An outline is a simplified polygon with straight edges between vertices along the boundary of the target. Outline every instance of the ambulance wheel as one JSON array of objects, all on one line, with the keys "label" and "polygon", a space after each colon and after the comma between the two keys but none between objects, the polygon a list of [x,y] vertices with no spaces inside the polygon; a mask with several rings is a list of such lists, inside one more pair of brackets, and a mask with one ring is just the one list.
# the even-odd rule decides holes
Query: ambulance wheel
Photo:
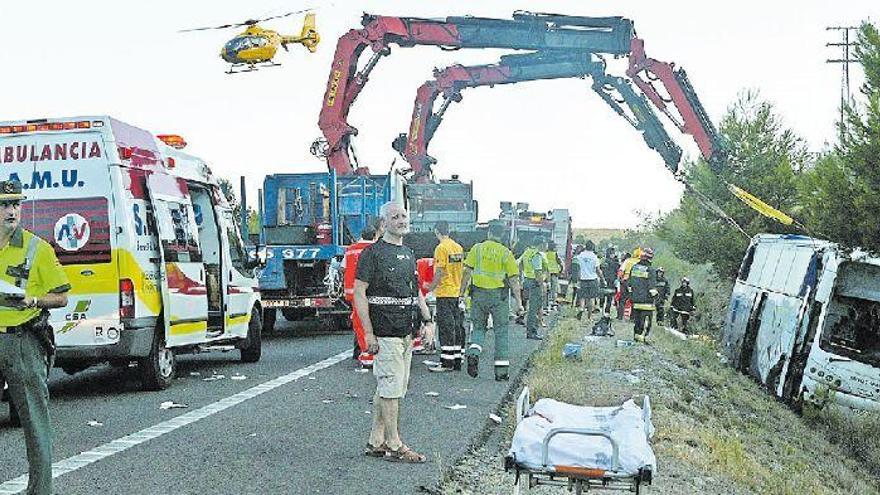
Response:
[{"label": "ambulance wheel", "polygon": [[150,353],[147,357],[138,360],[138,366],[141,377],[142,384],[144,389],[154,391],[167,389],[173,381],[176,371],[176,362],[174,351],[166,347],[164,336],[162,330],[158,330],[153,340]]},{"label": "ambulance wheel", "polygon": [[262,326],[262,331],[268,334],[273,334],[277,316],[277,309],[263,309]]},{"label": "ambulance wheel", "polygon": [[249,363],[259,362],[261,355],[261,332],[263,324],[260,319],[259,312],[256,308],[252,310],[251,317],[248,328],[248,333],[244,345],[240,349],[240,358],[242,362]]}]

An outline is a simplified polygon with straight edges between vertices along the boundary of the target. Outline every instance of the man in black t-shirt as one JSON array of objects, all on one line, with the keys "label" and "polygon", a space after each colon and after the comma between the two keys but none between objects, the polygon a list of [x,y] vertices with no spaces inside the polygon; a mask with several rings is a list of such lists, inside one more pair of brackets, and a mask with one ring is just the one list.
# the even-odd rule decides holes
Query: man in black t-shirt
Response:
[{"label": "man in black t-shirt", "polygon": [[359,258],[354,287],[354,304],[362,323],[368,352],[375,355],[373,373],[377,380],[377,388],[373,401],[374,405],[372,429],[365,454],[393,461],[416,463],[426,462],[425,456],[413,451],[401,441],[399,431],[399,405],[408,388],[412,354],[412,339],[422,324],[431,321],[430,312],[419,288],[414,256],[411,249],[403,245],[403,237],[409,230],[409,217],[405,209],[396,203],[387,203],[381,207],[381,216],[385,231],[382,239],[364,249]]}]

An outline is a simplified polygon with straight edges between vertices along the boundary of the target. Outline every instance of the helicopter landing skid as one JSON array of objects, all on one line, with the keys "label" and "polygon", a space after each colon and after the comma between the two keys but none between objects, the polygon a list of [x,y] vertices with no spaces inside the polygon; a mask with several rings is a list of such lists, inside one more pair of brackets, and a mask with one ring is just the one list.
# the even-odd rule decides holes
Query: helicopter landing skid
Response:
[{"label": "helicopter landing skid", "polygon": [[272,62],[265,62],[258,64],[232,64],[226,74],[234,74],[246,72],[252,72],[256,71],[261,68],[272,67],[277,67],[283,64]]}]

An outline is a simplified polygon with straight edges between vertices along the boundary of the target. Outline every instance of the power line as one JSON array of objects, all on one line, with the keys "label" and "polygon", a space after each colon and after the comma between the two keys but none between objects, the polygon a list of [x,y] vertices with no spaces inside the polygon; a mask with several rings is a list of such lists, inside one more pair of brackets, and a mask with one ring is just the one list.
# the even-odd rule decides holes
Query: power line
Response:
[{"label": "power line", "polygon": [[[850,63],[858,63],[859,61],[853,56],[853,51],[857,43],[851,40],[851,32],[858,30],[859,26],[828,26],[825,31],[836,31],[840,33],[841,37],[841,42],[832,42],[826,43],[826,47],[840,48],[841,52],[841,58],[826,59],[826,63],[842,64],[840,116],[840,128],[842,132],[846,108],[852,105],[853,101],[850,83]],[[852,40],[856,37],[852,35]]]}]

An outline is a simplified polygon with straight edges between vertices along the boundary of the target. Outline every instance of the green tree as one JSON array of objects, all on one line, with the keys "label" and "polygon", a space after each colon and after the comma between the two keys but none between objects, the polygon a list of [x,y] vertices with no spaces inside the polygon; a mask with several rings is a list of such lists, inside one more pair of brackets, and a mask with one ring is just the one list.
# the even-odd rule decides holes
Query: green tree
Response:
[{"label": "green tree", "polygon": [[844,121],[839,122],[841,134],[840,142],[833,151],[819,159],[814,166],[804,174],[800,183],[801,216],[809,226],[822,236],[839,243],[853,247],[857,246],[880,252],[880,195],[880,105],[880,35],[876,26],[866,23],[861,26],[855,51],[855,56],[864,68],[865,82],[860,90],[861,98],[853,107],[846,109]]},{"label": "green tree", "polygon": [[[731,217],[750,235],[766,232],[776,233],[795,232],[795,228],[784,226],[762,216],[741,202],[727,191],[727,183],[734,183],[783,211],[790,211],[797,205],[798,193],[796,177],[806,168],[810,158],[803,140],[790,129],[786,128],[770,103],[761,99],[757,93],[749,91],[742,94],[735,104],[730,107],[721,122],[719,130],[725,144],[728,158],[718,174],[712,172],[703,159],[686,166],[685,178],[694,189],[710,199]],[[677,209],[657,221],[658,234],[669,243],[680,258],[695,263],[711,263],[719,276],[732,278],[736,273],[749,240],[722,218],[706,209],[692,193],[685,193]]]}]

